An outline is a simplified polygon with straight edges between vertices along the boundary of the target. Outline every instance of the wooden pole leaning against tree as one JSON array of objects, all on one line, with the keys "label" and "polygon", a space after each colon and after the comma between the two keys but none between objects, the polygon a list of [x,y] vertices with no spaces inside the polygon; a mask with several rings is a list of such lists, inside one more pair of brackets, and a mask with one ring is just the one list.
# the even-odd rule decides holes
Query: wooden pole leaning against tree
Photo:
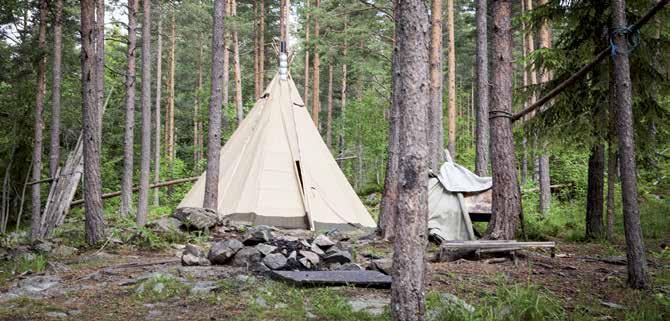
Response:
[{"label": "wooden pole leaning against tree", "polygon": [[210,209],[217,210],[218,198],[219,163],[221,144],[221,127],[223,118],[220,107],[223,101],[222,92],[223,78],[224,34],[225,23],[224,19],[225,5],[226,0],[214,0],[214,11],[212,45],[211,97],[209,109],[209,123],[207,153],[207,165],[204,198],[204,207]]},{"label": "wooden pole leaning against tree", "polygon": [[431,106],[429,64],[428,36],[425,32],[429,26],[428,10],[424,2],[419,0],[398,0],[396,30],[397,42],[394,50],[398,53],[393,61],[394,93],[395,97],[394,101],[400,114],[399,143],[399,167],[398,202],[392,205],[397,207],[392,274],[391,305],[391,313],[394,320],[413,321],[425,320],[425,291],[424,276],[426,267],[425,256],[425,248],[427,244],[427,232],[428,198],[425,182],[428,172],[428,150],[426,131],[427,112]]}]

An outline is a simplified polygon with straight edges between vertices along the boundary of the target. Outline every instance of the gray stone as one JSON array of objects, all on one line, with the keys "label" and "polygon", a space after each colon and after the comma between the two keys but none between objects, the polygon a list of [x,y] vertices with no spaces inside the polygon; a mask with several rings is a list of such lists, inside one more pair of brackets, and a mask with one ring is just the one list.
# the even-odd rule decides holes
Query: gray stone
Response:
[{"label": "gray stone", "polygon": [[264,225],[260,225],[251,228],[245,233],[244,237],[243,244],[247,246],[252,246],[256,245],[260,243],[266,243],[272,241],[273,237],[270,228]]},{"label": "gray stone", "polygon": [[315,253],[320,256],[325,256],[325,253],[320,247],[313,243],[310,248],[310,252],[311,251]]},{"label": "gray stone", "polygon": [[45,276],[37,276],[23,279],[18,282],[18,288],[22,292],[29,294],[33,294],[41,292],[59,286],[60,278],[53,276],[43,275]]},{"label": "gray stone", "polygon": [[388,258],[381,258],[383,259],[372,260],[371,262],[370,269],[376,270],[385,274],[390,275],[392,271],[392,259]]},{"label": "gray stone", "polygon": [[359,271],[364,270],[359,264],[353,263],[347,263],[343,264],[335,264],[335,266],[331,266],[331,270],[348,271]]},{"label": "gray stone", "polygon": [[178,232],[183,224],[181,221],[173,217],[162,217],[149,223],[148,227],[158,232],[163,233]]},{"label": "gray stone", "polygon": [[347,251],[339,250],[335,250],[337,251],[329,251],[324,259],[325,263],[338,263],[342,264],[352,262],[352,258],[351,254]]},{"label": "gray stone", "polygon": [[302,239],[301,238],[300,243],[304,248],[308,249],[312,246],[311,245],[307,240]]},{"label": "gray stone", "polygon": [[52,318],[67,318],[68,316],[68,314],[64,312],[58,311],[51,311],[46,313],[46,316]]},{"label": "gray stone", "polygon": [[202,208],[187,207],[185,208],[178,208],[173,212],[172,216],[180,221],[188,227],[194,228],[200,230],[208,229],[216,225],[219,221],[219,216],[214,210]]},{"label": "gray stone", "polygon": [[210,261],[206,258],[203,251],[198,247],[194,245],[188,244],[184,249],[181,259],[182,265],[189,266],[206,266],[211,265]]},{"label": "gray stone", "polygon": [[348,302],[354,312],[362,311],[374,316],[379,316],[383,314],[384,308],[390,304],[390,300],[385,298],[368,298],[352,299]]},{"label": "gray stone", "polygon": [[239,250],[243,248],[243,244],[239,241],[235,239],[227,239],[229,240],[218,241],[212,244],[212,247],[211,247],[207,257],[214,264],[225,264],[229,262],[232,258]]},{"label": "gray stone", "polygon": [[50,253],[52,250],[54,246],[53,243],[52,243],[48,241],[40,241],[40,242],[34,245],[33,246],[33,250],[34,250],[41,253]]},{"label": "gray stone", "polygon": [[600,302],[603,306],[614,309],[624,309],[625,307],[619,304],[612,302],[607,301],[603,301],[601,300]]},{"label": "gray stone", "polygon": [[280,253],[276,253],[274,254],[270,254],[265,257],[262,262],[270,269],[275,270],[281,269],[287,266],[287,258],[283,255]]},{"label": "gray stone", "polygon": [[265,256],[269,255],[277,249],[277,247],[275,246],[263,243],[260,243],[255,246],[255,247],[261,254]]},{"label": "gray stone", "polygon": [[307,269],[312,269],[312,264],[308,259],[303,257],[298,260],[301,265]]},{"label": "gray stone", "polygon": [[267,301],[261,297],[258,297],[254,300],[257,305],[262,308],[267,308],[268,306]]},{"label": "gray stone", "polygon": [[313,244],[315,244],[321,248],[321,249],[326,250],[332,247],[332,246],[336,244],[326,236],[324,235],[319,235],[314,239]]},{"label": "gray stone", "polygon": [[232,262],[232,266],[243,267],[249,269],[261,261],[262,256],[260,252],[253,247],[247,246],[238,251],[235,255]]},{"label": "gray stone", "polygon": [[347,285],[382,288],[390,288],[392,280],[390,276],[381,273],[376,271],[276,271],[272,271],[272,276],[298,285],[329,285],[333,286],[340,285]]},{"label": "gray stone", "polygon": [[165,288],[165,284],[161,282],[157,282],[159,283],[155,283],[153,288],[152,290],[153,292],[158,294],[162,293]]},{"label": "gray stone", "polygon": [[287,259],[287,268],[290,269],[300,269],[302,265],[299,261],[298,258],[297,253],[296,251],[292,251],[289,255]]},{"label": "gray stone", "polygon": [[266,266],[263,262],[259,262],[249,268],[250,271],[264,275],[265,275],[269,274],[272,270]]},{"label": "gray stone", "polygon": [[311,264],[315,266],[319,264],[320,260],[318,255],[316,253],[309,251],[304,251],[302,250],[298,253],[308,260]]},{"label": "gray stone", "polygon": [[221,287],[217,282],[211,281],[204,281],[200,282],[196,282],[191,288],[189,293],[197,295],[207,294],[211,292],[215,291]]}]

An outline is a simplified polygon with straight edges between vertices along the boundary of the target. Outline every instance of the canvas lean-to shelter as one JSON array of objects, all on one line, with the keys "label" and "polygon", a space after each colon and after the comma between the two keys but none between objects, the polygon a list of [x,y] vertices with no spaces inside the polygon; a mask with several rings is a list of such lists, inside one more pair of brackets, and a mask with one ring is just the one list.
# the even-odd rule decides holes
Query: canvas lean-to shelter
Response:
[{"label": "canvas lean-to shelter", "polygon": [[[217,212],[232,220],[252,224],[263,224],[286,228],[309,229],[350,229],[356,226],[375,228],[376,224],[343,174],[321,137],[306,108],[291,77],[281,70],[268,85],[263,94],[221,150]],[[177,207],[203,207],[205,183],[204,172]]]}]

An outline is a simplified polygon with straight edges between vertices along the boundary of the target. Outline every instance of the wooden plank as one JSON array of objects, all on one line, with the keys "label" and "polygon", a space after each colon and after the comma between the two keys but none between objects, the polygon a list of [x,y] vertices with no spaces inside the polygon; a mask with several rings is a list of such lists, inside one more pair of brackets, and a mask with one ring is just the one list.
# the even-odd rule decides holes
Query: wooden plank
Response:
[{"label": "wooden plank", "polygon": [[291,283],[298,285],[317,286],[329,286],[350,285],[362,287],[387,288],[391,288],[391,276],[375,271],[362,270],[360,271],[272,271],[272,277]]}]

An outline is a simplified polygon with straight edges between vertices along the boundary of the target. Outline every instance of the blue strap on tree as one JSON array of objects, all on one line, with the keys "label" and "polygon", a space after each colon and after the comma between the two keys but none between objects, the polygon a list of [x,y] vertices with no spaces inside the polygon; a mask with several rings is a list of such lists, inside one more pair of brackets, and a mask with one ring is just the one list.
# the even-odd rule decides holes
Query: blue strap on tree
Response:
[{"label": "blue strap on tree", "polygon": [[[616,57],[617,53],[622,53],[627,55],[631,53],[635,49],[639,46],[640,40],[640,36],[639,29],[633,29],[632,26],[621,28],[614,28],[610,35],[610,45],[611,53],[612,57]],[[617,35],[624,36],[628,44],[628,49],[624,52],[618,47],[614,41],[614,37]]]}]

